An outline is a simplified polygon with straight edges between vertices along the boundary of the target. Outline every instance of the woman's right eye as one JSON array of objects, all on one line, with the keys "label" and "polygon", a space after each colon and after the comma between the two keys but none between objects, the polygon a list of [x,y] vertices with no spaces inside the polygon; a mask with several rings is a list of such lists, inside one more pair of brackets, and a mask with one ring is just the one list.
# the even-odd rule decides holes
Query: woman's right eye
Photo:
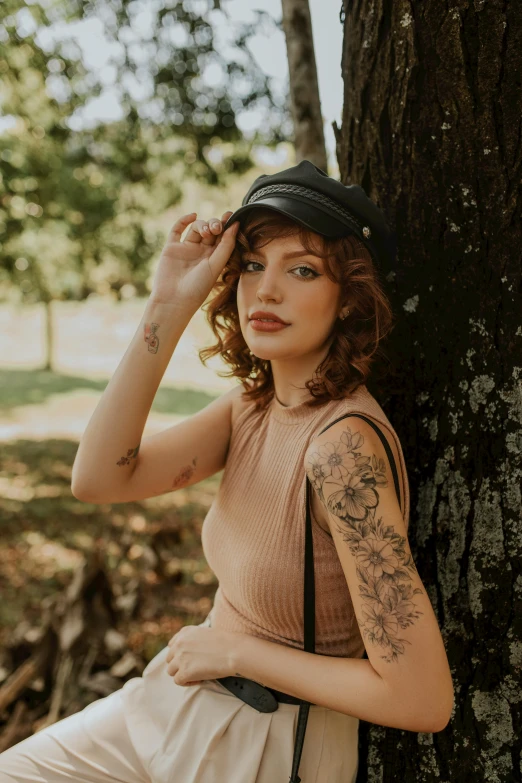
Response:
[{"label": "woman's right eye", "polygon": [[240,268],[242,271],[246,271],[246,267],[250,264],[258,264],[259,266],[259,263],[254,261],[241,261],[240,264]]}]

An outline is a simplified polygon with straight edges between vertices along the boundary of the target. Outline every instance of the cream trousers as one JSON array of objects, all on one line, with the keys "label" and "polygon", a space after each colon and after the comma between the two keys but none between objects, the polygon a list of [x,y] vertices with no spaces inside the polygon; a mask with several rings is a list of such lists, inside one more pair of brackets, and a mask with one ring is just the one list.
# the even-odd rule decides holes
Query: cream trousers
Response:
[{"label": "cream trousers", "polygon": [[[213,679],[191,686],[177,685],[167,671],[166,646],[148,665],[141,676],[130,680],[119,690],[92,703],[82,710],[33,735],[0,754],[0,783],[171,783],[288,783],[291,771],[298,705],[280,703],[274,713],[261,713],[243,702]],[[320,706],[311,706],[299,771],[302,783],[354,783],[357,771],[358,719]]]}]

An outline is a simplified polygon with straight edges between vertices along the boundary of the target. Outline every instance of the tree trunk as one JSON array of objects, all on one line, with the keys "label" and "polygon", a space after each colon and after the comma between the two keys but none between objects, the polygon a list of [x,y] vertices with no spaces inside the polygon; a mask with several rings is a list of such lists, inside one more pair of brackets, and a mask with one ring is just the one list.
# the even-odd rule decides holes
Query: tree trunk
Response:
[{"label": "tree trunk", "polygon": [[46,299],[44,302],[45,312],[45,351],[46,351],[43,369],[47,371],[54,371],[54,348],[53,299]]},{"label": "tree trunk", "polygon": [[[409,537],[415,561],[436,613],[454,677],[455,705],[449,726],[438,734],[417,734],[361,722],[362,755],[357,783],[420,783],[511,783],[520,779],[522,628],[521,525],[522,429],[521,206],[522,6],[518,3],[477,0],[450,6],[437,0],[413,0],[406,5],[385,0],[344,0],[343,74],[345,87],[341,130],[335,127],[340,175],[345,184],[359,183],[383,210],[397,233],[398,255],[394,267],[382,270],[398,321],[386,348],[394,370],[377,389],[369,386],[395,424],[404,448],[413,492]],[[387,734],[394,750],[388,763],[382,758]]]},{"label": "tree trunk", "polygon": [[307,159],[327,173],[327,158],[318,82],[310,9],[308,0],[282,0],[282,19],[286,42],[289,73],[289,88],[294,129],[294,144],[296,155],[296,162]]}]

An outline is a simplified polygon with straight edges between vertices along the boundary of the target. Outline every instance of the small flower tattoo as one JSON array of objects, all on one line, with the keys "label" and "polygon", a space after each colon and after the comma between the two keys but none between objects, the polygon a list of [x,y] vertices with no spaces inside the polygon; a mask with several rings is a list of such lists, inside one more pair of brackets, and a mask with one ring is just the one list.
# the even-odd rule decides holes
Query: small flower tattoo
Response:
[{"label": "small flower tattoo", "polygon": [[146,323],[144,327],[144,339],[148,346],[148,351],[155,354],[158,352],[159,343],[159,339],[156,333],[158,328],[159,328],[159,324],[152,322],[150,323]]},{"label": "small flower tattoo", "polygon": [[133,449],[128,449],[126,456],[121,457],[116,464],[119,466],[128,465],[132,459],[136,458],[139,452],[140,444]]}]

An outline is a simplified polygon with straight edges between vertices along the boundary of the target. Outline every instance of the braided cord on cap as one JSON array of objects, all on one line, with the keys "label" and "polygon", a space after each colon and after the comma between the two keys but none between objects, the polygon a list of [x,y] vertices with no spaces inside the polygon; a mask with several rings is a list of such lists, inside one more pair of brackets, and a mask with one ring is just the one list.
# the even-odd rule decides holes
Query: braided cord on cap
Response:
[{"label": "braided cord on cap", "polygon": [[364,225],[349,212],[327,196],[314,190],[302,186],[290,184],[279,184],[267,186],[255,191],[250,197],[247,202],[249,204],[261,199],[266,195],[287,193],[301,195],[310,200],[319,203],[335,212],[346,221],[355,225],[367,239],[371,234],[369,227]]}]

